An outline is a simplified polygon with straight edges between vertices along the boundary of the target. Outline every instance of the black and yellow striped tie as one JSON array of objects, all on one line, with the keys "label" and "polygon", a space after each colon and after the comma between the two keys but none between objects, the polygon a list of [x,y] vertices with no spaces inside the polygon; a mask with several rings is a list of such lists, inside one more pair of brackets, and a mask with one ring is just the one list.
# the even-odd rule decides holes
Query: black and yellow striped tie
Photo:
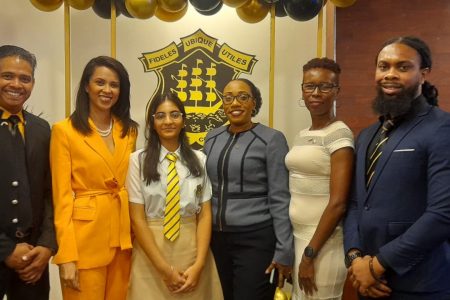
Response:
[{"label": "black and yellow striped tie", "polygon": [[383,147],[386,144],[389,137],[388,136],[389,131],[393,128],[395,124],[394,123],[391,119],[386,119],[383,123],[378,143],[376,144],[374,149],[370,155],[368,159],[368,166],[366,170],[366,187],[369,187],[371,181],[375,173],[375,169],[378,161],[381,156]]},{"label": "black and yellow striped tie", "polygon": [[166,200],[164,220],[163,231],[166,238],[171,241],[175,241],[179,235],[180,231],[180,195],[179,178],[176,169],[175,164],[178,157],[173,153],[169,153],[165,156],[169,161],[167,180],[167,187]]}]

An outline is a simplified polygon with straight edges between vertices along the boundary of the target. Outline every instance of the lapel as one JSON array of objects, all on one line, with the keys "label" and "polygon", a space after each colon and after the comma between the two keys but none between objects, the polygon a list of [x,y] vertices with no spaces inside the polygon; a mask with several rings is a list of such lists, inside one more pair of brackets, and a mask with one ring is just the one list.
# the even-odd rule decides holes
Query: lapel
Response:
[{"label": "lapel", "polygon": [[24,127],[25,147],[26,154],[27,160],[29,165],[32,165],[33,157],[34,157],[35,145],[37,145],[37,139],[39,139],[39,131],[36,124],[34,119],[30,116],[31,115],[24,110],[23,111],[23,115],[25,123]]},{"label": "lapel", "polygon": [[115,168],[116,171],[122,163],[130,157],[128,155],[127,157],[128,149],[128,145],[130,141],[130,134],[128,134],[124,137],[122,138],[121,136],[123,127],[121,122],[118,119],[114,118],[114,122],[113,135],[115,146],[115,150],[113,156],[113,161]]},{"label": "lapel", "polygon": [[95,130],[94,122],[89,118],[89,123],[94,132],[88,136],[84,136],[84,142],[96,153],[101,157],[112,173],[116,177],[116,171],[118,166],[122,161],[125,156],[126,148],[128,141],[129,135],[122,139],[120,136],[121,135],[122,127],[121,122],[114,118],[113,132],[114,148],[115,146],[114,153],[111,153],[106,144],[101,137]]},{"label": "lapel", "polygon": [[[421,103],[415,116],[411,118],[404,120],[392,133],[389,137],[388,142],[384,145],[381,156],[376,166],[374,176],[369,187],[367,191],[367,195],[366,202],[368,198],[378,180],[380,175],[383,171],[387,164],[387,163],[393,152],[397,147],[400,142],[418,125],[431,110],[433,107],[425,103]],[[367,144],[365,148],[367,150]]]}]

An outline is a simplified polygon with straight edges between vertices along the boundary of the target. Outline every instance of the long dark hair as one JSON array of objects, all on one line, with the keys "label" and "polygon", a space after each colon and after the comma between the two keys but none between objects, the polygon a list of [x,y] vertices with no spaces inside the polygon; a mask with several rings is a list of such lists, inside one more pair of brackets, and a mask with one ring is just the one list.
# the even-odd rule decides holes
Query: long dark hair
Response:
[{"label": "long dark hair", "polygon": [[[157,170],[160,154],[161,145],[159,137],[154,127],[154,115],[161,104],[166,101],[172,102],[179,110],[183,115],[183,120],[186,121],[186,114],[183,103],[175,93],[163,93],[165,94],[156,95],[151,101],[147,110],[145,134],[146,142],[144,150],[141,154],[140,160],[142,163],[141,167],[146,184],[149,185],[153,181],[160,181],[160,175]],[[189,144],[185,128],[183,127],[179,135],[179,139],[181,158],[189,170],[191,174],[195,177],[201,176],[203,172],[197,156],[192,149]]]},{"label": "long dark hair", "polygon": [[[400,37],[392,38],[384,43],[381,48],[378,54],[380,53],[382,49],[389,45],[398,43],[403,44],[415,50],[419,55],[421,60],[421,64],[420,68],[423,69],[428,68],[430,71],[432,67],[432,62],[431,51],[427,44],[422,40],[416,37],[412,36],[402,36]],[[428,81],[424,81],[422,85],[422,94],[427,100],[430,105],[438,106],[438,89]],[[377,54],[376,60],[377,64],[378,55]]]},{"label": "long dark hair", "polygon": [[120,84],[120,91],[118,100],[111,109],[112,115],[119,119],[123,126],[122,134],[121,137],[125,137],[129,132],[137,132],[138,123],[131,119],[130,112],[130,82],[128,73],[124,66],[116,59],[106,56],[99,56],[90,60],[84,68],[77,92],[75,109],[70,118],[73,127],[79,132],[85,135],[90,135],[93,131],[89,124],[88,120],[90,111],[90,102],[88,93],[86,92],[86,88],[96,68],[103,66],[116,72],[119,78]]}]

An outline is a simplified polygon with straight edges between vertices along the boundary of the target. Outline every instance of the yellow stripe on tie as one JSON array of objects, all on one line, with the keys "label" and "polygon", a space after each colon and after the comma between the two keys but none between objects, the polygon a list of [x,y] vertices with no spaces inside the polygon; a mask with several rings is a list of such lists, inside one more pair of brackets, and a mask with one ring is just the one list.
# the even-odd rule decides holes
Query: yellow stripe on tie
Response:
[{"label": "yellow stripe on tie", "polygon": [[179,178],[175,167],[177,156],[173,153],[168,153],[166,157],[169,161],[167,180],[167,185],[165,211],[163,229],[164,236],[170,241],[174,241],[178,238],[180,231],[180,197]]}]

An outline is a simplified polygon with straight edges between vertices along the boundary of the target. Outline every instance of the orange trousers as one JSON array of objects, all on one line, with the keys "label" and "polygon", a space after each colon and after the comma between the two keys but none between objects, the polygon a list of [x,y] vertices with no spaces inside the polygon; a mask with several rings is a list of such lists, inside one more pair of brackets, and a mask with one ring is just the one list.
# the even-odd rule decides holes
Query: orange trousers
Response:
[{"label": "orange trousers", "polygon": [[131,249],[129,250],[122,251],[118,249],[112,261],[108,265],[101,267],[90,269],[82,269],[78,270],[79,273],[80,291],[73,290],[73,289],[61,286],[63,297],[64,300],[125,300],[127,295],[128,285],[130,273],[131,259]]}]

